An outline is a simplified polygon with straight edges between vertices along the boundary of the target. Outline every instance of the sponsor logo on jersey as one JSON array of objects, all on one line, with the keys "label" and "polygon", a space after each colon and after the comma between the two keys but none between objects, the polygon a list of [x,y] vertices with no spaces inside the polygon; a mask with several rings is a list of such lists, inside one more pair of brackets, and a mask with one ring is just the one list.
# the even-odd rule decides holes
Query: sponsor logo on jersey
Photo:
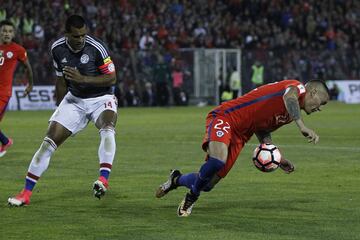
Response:
[{"label": "sponsor logo on jersey", "polygon": [[6,53],[7,58],[9,58],[9,59],[13,57],[14,54],[10,51]]},{"label": "sponsor logo on jersey", "polygon": [[221,137],[224,136],[224,132],[219,130],[219,131],[216,132],[217,137]]},{"label": "sponsor logo on jersey", "polygon": [[80,62],[83,64],[85,64],[89,62],[89,56],[87,54],[83,54],[80,59]]},{"label": "sponsor logo on jersey", "polygon": [[65,58],[64,57],[61,61],[61,63],[67,63],[67,59]]}]

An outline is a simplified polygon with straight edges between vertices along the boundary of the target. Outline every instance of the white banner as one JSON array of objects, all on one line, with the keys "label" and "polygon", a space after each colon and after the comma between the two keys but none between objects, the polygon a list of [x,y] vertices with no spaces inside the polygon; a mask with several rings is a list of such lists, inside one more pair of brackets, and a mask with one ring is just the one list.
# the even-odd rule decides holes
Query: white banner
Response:
[{"label": "white banner", "polygon": [[24,94],[25,86],[14,86],[12,92],[12,96],[10,99],[7,110],[38,110],[55,109],[56,107],[54,99],[54,95],[55,87],[53,86],[34,86],[33,89],[29,95],[25,97]]},{"label": "white banner", "polygon": [[327,82],[327,84],[330,89],[334,87],[335,83],[336,84],[339,90],[338,100],[347,103],[360,103],[360,80],[332,80]]}]

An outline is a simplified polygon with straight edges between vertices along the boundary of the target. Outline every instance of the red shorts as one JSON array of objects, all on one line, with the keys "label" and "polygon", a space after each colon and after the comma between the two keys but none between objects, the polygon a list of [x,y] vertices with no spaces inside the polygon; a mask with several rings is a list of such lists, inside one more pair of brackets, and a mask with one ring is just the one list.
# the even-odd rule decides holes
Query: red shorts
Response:
[{"label": "red shorts", "polygon": [[0,96],[0,121],[1,121],[5,113],[8,103],[10,99],[10,96]]},{"label": "red shorts", "polygon": [[228,173],[231,169],[236,161],[245,143],[243,139],[238,137],[236,134],[232,133],[230,122],[225,116],[210,113],[206,119],[206,132],[203,141],[202,147],[204,151],[207,151],[208,143],[211,141],[224,142],[228,147],[228,154],[226,162],[224,167],[218,172],[218,176],[224,178]]}]

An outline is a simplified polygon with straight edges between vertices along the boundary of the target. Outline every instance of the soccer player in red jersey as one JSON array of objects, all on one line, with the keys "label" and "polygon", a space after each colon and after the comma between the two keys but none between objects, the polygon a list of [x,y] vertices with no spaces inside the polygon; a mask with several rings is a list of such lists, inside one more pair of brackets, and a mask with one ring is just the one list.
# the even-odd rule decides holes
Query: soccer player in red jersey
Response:
[{"label": "soccer player in red jersey", "polygon": [[[0,84],[0,122],[3,117],[7,106],[7,105],[12,94],[12,84],[14,72],[19,61],[25,66],[29,83],[24,92],[25,96],[32,90],[33,84],[33,78],[32,69],[27,57],[25,49],[21,46],[12,41],[15,35],[15,27],[11,22],[7,20],[0,21],[0,77],[1,75]],[[0,151],[0,157],[4,156],[8,148],[13,144],[13,140],[5,136],[0,129],[0,140],[1,144]]]},{"label": "soccer player in red jersey", "polygon": [[[203,150],[207,152],[206,161],[201,167],[198,173],[181,174],[179,170],[173,170],[170,174],[169,179],[159,187],[156,193],[156,197],[160,198],[179,186],[184,186],[191,189],[179,206],[178,211],[179,216],[185,217],[190,215],[194,204],[198,198],[201,191],[210,191],[220,180],[226,176],[233,166],[245,143],[249,141],[253,134],[256,135],[260,143],[272,143],[271,136],[271,132],[286,124],[294,121],[298,127],[301,134],[307,138],[311,142],[316,144],[319,140],[319,136],[312,130],[306,127],[301,117],[301,109],[310,114],[320,110],[320,106],[325,105],[329,100],[329,91],[324,82],[317,80],[311,80],[305,86],[297,80],[284,80],[284,81],[268,84],[255,89],[245,95],[233,100],[226,102],[212,110],[208,115],[206,121],[206,131],[202,146]],[[294,172],[294,167],[292,163],[284,158],[282,158],[280,164],[281,169],[288,173]]]}]

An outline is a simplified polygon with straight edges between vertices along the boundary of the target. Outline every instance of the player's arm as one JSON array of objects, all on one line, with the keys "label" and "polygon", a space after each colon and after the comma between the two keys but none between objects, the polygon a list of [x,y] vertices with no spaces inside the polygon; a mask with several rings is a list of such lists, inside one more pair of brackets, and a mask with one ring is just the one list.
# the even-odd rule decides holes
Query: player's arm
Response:
[{"label": "player's arm", "polygon": [[63,99],[66,94],[68,90],[67,87],[66,82],[63,76],[57,76],[55,87],[55,95],[56,105],[58,106]]},{"label": "player's arm", "polygon": [[264,131],[258,131],[260,132],[256,132],[255,134],[257,137],[260,143],[263,143],[272,144],[272,141],[270,132]]},{"label": "player's arm", "polygon": [[295,86],[291,86],[286,89],[284,96],[283,94],[283,100],[286,108],[290,116],[295,122],[299,129],[302,134],[309,139],[309,142],[312,142],[316,144],[319,140],[319,136],[312,130],[306,127],[301,117],[301,109],[300,107],[298,97],[299,99],[299,94],[297,89]]},{"label": "player's arm", "polygon": [[83,75],[76,69],[71,67],[65,66],[63,70],[64,75],[65,75],[68,80],[80,83],[85,83],[101,87],[105,87],[114,85],[116,82],[116,76],[115,71],[107,74],[104,74],[96,76],[87,76]]}]

